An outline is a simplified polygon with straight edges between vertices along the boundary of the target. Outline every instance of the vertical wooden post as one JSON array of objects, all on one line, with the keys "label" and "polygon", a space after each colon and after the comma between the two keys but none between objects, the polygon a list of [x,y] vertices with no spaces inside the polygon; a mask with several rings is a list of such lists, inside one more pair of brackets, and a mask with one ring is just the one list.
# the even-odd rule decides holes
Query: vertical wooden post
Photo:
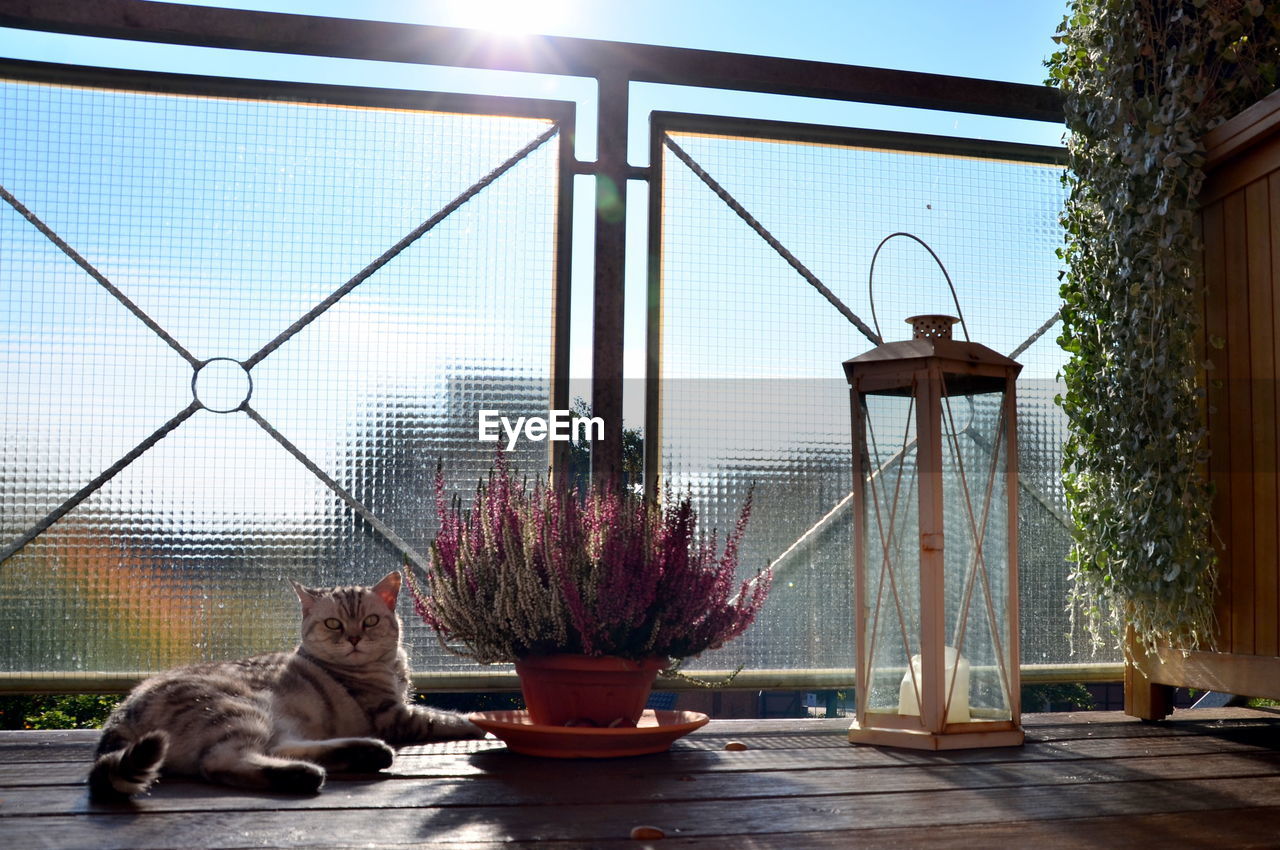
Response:
[{"label": "vertical wooden post", "polygon": [[941,422],[941,374],[932,366],[916,374],[913,390],[917,413],[916,431],[919,484],[919,572],[921,677],[920,682],[920,718],[925,729],[933,733],[941,733],[945,724],[946,708],[945,663],[945,600],[943,582],[945,574],[944,513]]},{"label": "vertical wooden post", "polygon": [[[574,164],[576,159],[575,148],[575,128],[573,120],[562,121],[559,142],[557,205],[556,258],[553,303],[553,337],[551,365],[551,408],[559,410],[568,409],[570,405],[569,380],[572,286]],[[548,441],[550,445],[551,480],[555,481],[568,472],[569,444],[563,441]]]},{"label": "vertical wooden post", "polygon": [[1124,710],[1126,714],[1148,721],[1162,720],[1172,713],[1173,687],[1155,683],[1143,672],[1143,666],[1147,661],[1146,654],[1130,627],[1126,636],[1124,679]]},{"label": "vertical wooden post", "polygon": [[592,414],[604,420],[604,439],[592,441],[592,477],[597,484],[620,483],[622,470],[624,313],[624,271],[625,267],[628,103],[629,81],[625,70],[614,69],[598,77],[598,110],[595,235],[595,267],[592,378]]},{"label": "vertical wooden post", "polygon": [[660,433],[662,402],[662,257],[663,209],[665,182],[663,140],[666,136],[666,130],[655,127],[651,117],[650,124],[649,194],[647,307],[646,316],[646,362],[645,385],[643,481],[646,497],[655,502],[660,499],[661,449]]}]

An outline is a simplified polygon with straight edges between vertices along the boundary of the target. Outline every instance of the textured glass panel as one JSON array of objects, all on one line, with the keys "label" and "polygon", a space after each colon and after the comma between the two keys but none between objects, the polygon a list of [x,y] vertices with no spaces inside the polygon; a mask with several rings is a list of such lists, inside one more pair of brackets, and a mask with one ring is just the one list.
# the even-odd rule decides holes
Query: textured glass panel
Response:
[{"label": "textured glass panel", "polygon": [[951,701],[960,700],[972,711],[972,719],[1008,719],[1010,710],[1008,661],[1009,641],[1008,595],[1009,591],[1007,459],[1003,417],[1003,394],[947,397],[943,399],[942,447],[944,538],[945,645],[956,648],[970,666],[967,693],[951,693]]},{"label": "textured glass panel", "polygon": [[[898,712],[901,686],[911,658],[920,652],[919,478],[916,427],[917,412],[912,398],[885,396],[868,396],[863,411],[867,453],[863,460],[864,482],[864,615],[866,624],[867,708],[872,711]],[[913,678],[907,686],[918,690],[919,682]]]},{"label": "textured glass panel", "polygon": [[[368,582],[404,565],[406,547],[423,553],[432,535],[431,480],[438,460],[463,493],[489,468],[493,446],[476,441],[477,411],[492,407],[514,417],[547,410],[550,395],[559,141],[551,119],[152,93],[0,81],[0,184],[12,198],[0,212],[0,671],[131,671],[288,646],[297,631],[296,603],[286,577],[310,583]],[[410,613],[408,636],[420,670],[458,665]],[[525,442],[513,462],[535,471],[547,463],[546,445]],[[394,256],[383,255],[435,216],[439,220]],[[51,234],[84,259],[78,266]]]},{"label": "textured glass panel", "polygon": [[[671,130],[667,135],[696,165],[695,169],[667,145],[663,149],[662,245],[661,472],[676,490],[690,488],[707,522],[726,529],[748,488],[755,485],[756,509],[743,546],[743,571],[777,560],[778,575],[771,600],[746,640],[698,660],[710,667],[848,668],[853,660],[849,431],[849,398],[840,363],[871,348],[872,342],[793,266],[797,261],[868,326],[876,317],[885,340],[907,339],[909,315],[957,312],[942,273],[921,245],[901,237],[886,244],[877,259],[871,296],[867,280],[875,247],[889,234],[905,230],[923,239],[940,256],[955,284],[970,338],[1022,362],[1018,399],[1022,484],[1019,496],[1021,631],[1024,663],[1069,663],[1089,660],[1085,641],[1071,646],[1072,625],[1066,606],[1069,537],[1059,475],[1065,423],[1053,401],[1065,356],[1054,342],[1058,304],[1060,167],[984,156],[926,154],[857,145],[819,143]],[[788,261],[716,192],[727,194],[793,257]]]}]

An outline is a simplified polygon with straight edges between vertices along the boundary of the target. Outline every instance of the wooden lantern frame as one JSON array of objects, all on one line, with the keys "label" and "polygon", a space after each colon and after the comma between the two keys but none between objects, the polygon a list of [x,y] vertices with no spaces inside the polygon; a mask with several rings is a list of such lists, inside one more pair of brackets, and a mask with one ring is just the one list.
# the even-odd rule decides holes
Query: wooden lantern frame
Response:
[{"label": "wooden lantern frame", "polygon": [[[949,327],[942,336],[921,336],[911,340],[883,344],[843,364],[850,387],[852,418],[857,662],[857,712],[848,740],[854,742],[932,750],[1021,745],[1017,567],[1018,491],[1015,382],[1022,366],[979,343],[949,339]],[[1007,596],[1003,623],[996,623],[992,605],[986,607],[1009,709],[1009,718],[946,723],[950,693],[944,700],[946,612],[943,585],[945,556],[943,486],[944,417],[949,413],[949,398],[1003,392],[1000,426],[995,437],[1004,441],[1004,469],[996,469],[996,450],[984,498],[990,503],[995,475],[1002,475],[1007,496]],[[867,450],[863,399],[874,394],[912,397],[916,428],[914,449],[917,466],[919,529],[919,598],[901,602],[920,606],[920,681],[913,683],[919,695],[919,715],[869,710],[871,678],[867,564],[867,493],[870,456]],[[974,547],[974,571],[988,569],[979,542]],[[981,525],[973,525],[973,541],[979,541],[987,519],[984,513]],[[882,554],[888,570],[889,552]]]}]

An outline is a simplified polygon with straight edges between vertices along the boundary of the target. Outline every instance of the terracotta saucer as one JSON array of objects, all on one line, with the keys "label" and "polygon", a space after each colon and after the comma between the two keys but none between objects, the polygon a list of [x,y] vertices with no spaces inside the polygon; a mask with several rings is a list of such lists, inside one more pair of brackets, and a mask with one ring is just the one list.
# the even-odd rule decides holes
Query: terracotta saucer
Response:
[{"label": "terracotta saucer", "polygon": [[645,710],[636,727],[605,728],[544,726],[532,723],[526,711],[510,710],[473,713],[468,717],[476,725],[504,741],[509,749],[522,754],[555,758],[605,758],[656,753],[666,751],[675,740],[706,724],[709,719],[705,714],[689,711]]}]

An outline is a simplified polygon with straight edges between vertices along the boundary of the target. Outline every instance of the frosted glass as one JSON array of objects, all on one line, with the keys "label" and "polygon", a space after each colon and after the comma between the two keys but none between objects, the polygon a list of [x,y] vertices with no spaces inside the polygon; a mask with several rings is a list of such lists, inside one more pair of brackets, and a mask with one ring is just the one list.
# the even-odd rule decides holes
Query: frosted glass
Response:
[{"label": "frosted glass", "polygon": [[[303,101],[172,94],[0,80],[0,186],[102,277],[79,266],[12,203],[0,202],[0,639],[0,672],[137,671],[288,646],[296,639],[297,607],[286,577],[309,583],[368,583],[405,563],[405,548],[424,554],[434,531],[430,483],[438,460],[465,493],[492,463],[492,446],[475,440],[478,409],[496,407],[514,416],[547,411],[551,391],[560,135],[554,119],[434,110],[439,101],[423,94],[421,109],[324,104],[314,87]],[[410,612],[408,638],[419,670],[445,669],[458,664]],[[312,312],[401,240],[443,211],[449,214],[322,311]],[[547,465],[546,444],[525,443],[514,462],[535,471]]]},{"label": "frosted glass", "polygon": [[[777,576],[767,608],[744,640],[704,657],[690,667],[849,668],[854,664],[850,430],[849,395],[840,364],[874,345],[707,184],[675,151],[663,144],[661,225],[661,475],[676,491],[689,490],[707,524],[726,529],[750,487],[755,486],[756,511],[743,544],[743,572],[776,561]],[[1024,366],[1018,385],[1018,423],[1023,487],[1019,495],[1021,640],[1024,664],[1116,660],[1089,654],[1066,611],[1069,532],[1059,473],[1066,422],[1053,401],[1065,355],[1057,346],[1059,211],[1064,199],[1060,168],[996,150],[979,155],[921,153],[868,143],[866,133],[844,145],[837,130],[825,129],[822,143],[770,137],[768,126],[748,136],[739,120],[722,129],[710,118],[696,133],[677,121],[667,136],[860,319],[873,324],[868,272],[875,247],[897,230],[918,235],[937,252],[954,281],[971,339],[1017,359]],[[875,314],[886,341],[909,338],[908,316],[927,313],[955,314],[956,309],[938,266],[919,245],[902,238],[887,243],[877,260],[873,287]]]}]

